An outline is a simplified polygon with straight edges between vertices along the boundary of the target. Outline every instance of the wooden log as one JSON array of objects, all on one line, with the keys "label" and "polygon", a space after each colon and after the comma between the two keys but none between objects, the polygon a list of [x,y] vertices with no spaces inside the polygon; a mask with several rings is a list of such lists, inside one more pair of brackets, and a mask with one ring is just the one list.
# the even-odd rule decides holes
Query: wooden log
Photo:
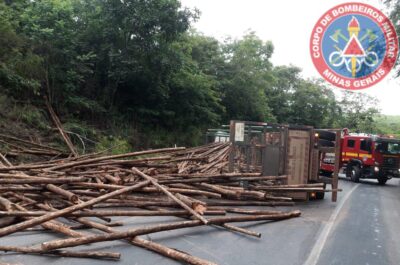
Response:
[{"label": "wooden log", "polygon": [[13,252],[29,254],[47,255],[54,256],[68,257],[85,258],[106,259],[115,260],[119,260],[120,258],[120,253],[110,252],[105,252],[83,251],[79,252],[71,251],[64,251],[58,250],[46,252],[42,252],[41,248],[35,247],[26,247],[4,246],[0,246],[0,251],[9,252]]},{"label": "wooden log", "polygon": [[[190,195],[199,195],[208,197],[213,198],[221,198],[222,196],[220,194],[213,192],[206,191],[193,189],[183,188],[167,188],[170,192],[183,194]],[[156,190],[155,188],[147,187],[149,188],[144,188],[140,191],[147,192],[155,192]]]},{"label": "wooden log", "polygon": [[42,227],[46,229],[61,233],[68,236],[78,238],[76,237],[81,237],[86,235],[88,234],[72,230],[70,227],[60,222],[55,220],[50,220],[52,221],[45,222],[41,224]]},{"label": "wooden log", "polygon": [[6,167],[12,167],[13,165],[11,163],[4,155],[0,153],[0,157],[1,161],[3,161]]},{"label": "wooden log", "polygon": [[[219,224],[215,226],[219,226],[231,231],[240,233],[252,236],[259,237],[257,238],[261,237],[261,233],[259,233],[246,229],[238,227],[228,224]],[[158,207],[154,210],[165,211],[167,210],[160,208],[158,208]],[[223,211],[225,210],[219,209],[213,209],[216,211]],[[149,206],[148,208],[150,208]]]},{"label": "wooden log", "polygon": [[67,134],[66,134],[60,121],[54,110],[51,105],[46,96],[45,101],[45,102],[51,117],[54,123],[59,131],[60,134],[70,150],[74,157],[78,157],[79,155],[71,141],[71,140]]},{"label": "wooden log", "polygon": [[238,208],[228,208],[224,209],[228,212],[233,213],[245,214],[256,215],[263,215],[276,214],[280,214],[284,212],[282,211],[277,211],[259,210],[253,210]]},{"label": "wooden log", "polygon": [[33,177],[35,178],[25,179],[12,179],[0,178],[0,184],[61,184],[77,182],[81,182],[87,179],[83,177],[72,177],[52,178],[45,178]]},{"label": "wooden log", "polygon": [[[51,220],[41,224],[42,227],[46,229],[61,233],[68,236],[74,237],[78,237],[85,236],[86,234],[72,230],[70,227],[56,220]],[[34,202],[35,203],[36,202],[22,195],[16,194],[12,195],[22,200],[27,201],[30,203]],[[28,212],[25,208],[17,204],[14,204],[14,208],[20,211],[24,212]],[[28,220],[32,218],[26,217],[28,218],[22,217],[26,220]],[[12,213],[18,211],[14,210],[13,209]],[[45,209],[49,208],[49,206],[46,206]]]},{"label": "wooden log", "polygon": [[[64,154],[60,153],[59,153],[52,151],[41,150],[27,149],[23,148],[25,149],[19,150],[12,150],[12,154],[15,155],[24,154],[28,154],[42,156],[50,156],[54,157],[55,156],[60,156]],[[11,153],[10,151],[9,155]]]},{"label": "wooden log", "polygon": [[29,178],[33,178],[35,177],[24,174],[20,173],[16,174],[4,173],[0,173],[0,177],[3,178],[24,178],[24,179]]},{"label": "wooden log", "polygon": [[276,196],[268,195],[266,194],[264,198],[266,199],[264,200],[275,201],[287,201],[289,202],[294,200],[290,197]]},{"label": "wooden log", "polygon": [[49,166],[46,164],[39,164],[37,165],[26,165],[12,166],[4,168],[0,168],[0,171],[15,171],[24,170],[28,170],[39,169],[46,168]]},{"label": "wooden log", "polygon": [[[130,229],[126,231],[112,233],[99,235],[94,235],[78,238],[72,238],[41,243],[41,248],[45,251],[62,248],[77,246],[91,243],[109,241],[126,238],[157,232],[173,230],[204,225],[200,220],[188,221],[174,222],[165,224],[161,224],[144,227]],[[263,221],[270,220],[282,220],[300,216],[300,211],[292,211],[285,214],[244,216],[238,216],[215,218],[209,219],[209,224],[220,224],[234,222]]]},{"label": "wooden log", "polygon": [[180,207],[179,205],[172,201],[158,202],[160,201],[130,201],[128,202],[120,202],[104,203],[100,203],[93,206],[93,208],[106,208],[125,207],[132,207],[139,208],[152,206],[169,207]]},{"label": "wooden log", "polygon": [[206,210],[207,210],[207,204],[199,200],[191,198],[187,196],[177,193],[176,192],[175,196],[190,207],[195,211],[203,215]]},{"label": "wooden log", "polygon": [[[185,210],[156,211],[136,210],[108,210],[110,211],[105,210],[99,211],[88,210],[84,211],[69,213],[62,216],[65,217],[92,217],[115,216],[187,216],[192,214]],[[33,217],[42,216],[48,213],[47,211],[10,211],[12,212],[4,211],[0,211],[0,217]],[[227,213],[222,210],[211,210],[202,212],[206,215],[224,215]]]},{"label": "wooden log", "polygon": [[322,188],[315,187],[307,188],[308,187],[302,188],[282,188],[278,186],[276,187],[254,187],[253,189],[261,190],[265,191],[278,192],[319,192],[332,191],[330,190],[326,190]]},{"label": "wooden log", "polygon": [[198,186],[206,188],[218,193],[219,193],[228,197],[240,198],[239,197],[241,196],[236,192],[238,191],[234,191],[227,189],[225,189],[215,185],[213,185],[206,183],[199,183]]},{"label": "wooden log", "polygon": [[[183,173],[177,174],[179,173],[173,173],[165,175],[160,175],[161,177],[164,176],[176,177],[187,178],[194,178],[198,177],[203,178],[225,178],[244,177],[256,177],[261,176],[261,173],[238,173],[234,172],[236,173],[226,173],[210,174],[202,173],[204,174],[194,173],[189,173],[185,174]],[[277,177],[273,177],[274,179]]]},{"label": "wooden log", "polygon": [[19,142],[30,145],[35,147],[52,150],[58,152],[58,153],[62,153],[63,151],[60,149],[59,149],[49,146],[42,145],[40,144],[25,140],[11,136],[2,134],[0,134],[0,138],[4,138],[9,140],[13,140],[14,141]]},{"label": "wooden log", "polygon": [[90,164],[101,161],[114,159],[119,158],[133,157],[137,156],[153,154],[178,151],[186,148],[180,147],[176,147],[178,148],[168,148],[156,149],[144,151],[134,152],[122,154],[107,156],[100,157],[77,161],[72,162],[54,166],[47,169],[47,170],[51,171],[69,168],[81,165]]},{"label": "wooden log", "polygon": [[224,200],[214,200],[206,199],[208,200],[204,200],[207,204],[209,206],[292,206],[296,203],[293,202],[285,201],[244,201]]},{"label": "wooden log", "polygon": [[247,229],[242,228],[228,224],[221,224],[221,226],[227,229],[232,231],[237,232],[248,235],[260,238],[262,234],[257,232],[251,231]]},{"label": "wooden log", "polygon": [[56,186],[52,184],[48,184],[47,186],[46,184],[46,188],[51,191],[67,199],[71,202],[75,204],[76,204],[80,201],[77,195],[71,192]]},{"label": "wooden log", "polygon": [[131,239],[132,244],[155,252],[168,257],[175,260],[180,261],[186,264],[197,265],[217,265],[216,263],[202,259],[174,249],[169,248],[158,243],[152,242],[138,237],[134,237],[136,238]]},{"label": "wooden log", "polygon": [[190,212],[192,215],[205,224],[209,223],[208,222],[207,220],[198,213],[188,206],[183,202],[166,189],[165,187],[157,183],[157,181],[153,178],[143,173],[139,170],[135,168],[132,168],[133,173],[134,173],[149,181],[157,188],[174,201],[178,204],[184,209]]},{"label": "wooden log", "polygon": [[272,187],[289,188],[296,188],[313,187],[323,187],[324,185],[324,183],[311,183],[307,184],[299,184],[283,185],[279,185],[275,186],[273,185],[269,186],[257,185],[257,187],[265,187],[267,188]]},{"label": "wooden log", "polygon": [[[59,210],[47,204],[38,203],[30,198],[27,198],[26,196],[12,192],[13,196],[29,203],[35,205],[41,209],[46,210],[44,211],[56,211]],[[107,222],[111,222],[111,219],[103,217],[97,217]],[[50,222],[58,222],[53,220],[53,221]],[[84,211],[86,211],[86,209],[81,210]],[[71,230],[70,226],[69,229]],[[48,212],[44,212],[46,213]],[[73,230],[72,232],[74,232]]]},{"label": "wooden log", "polygon": [[[70,229],[74,230],[89,229],[93,227],[89,226],[83,224],[80,224],[76,225],[70,226]],[[34,228],[29,228],[22,231],[20,232],[32,232],[34,231],[39,232],[48,231],[48,229],[40,228],[32,227]],[[111,227],[123,226],[123,222],[111,222],[110,223],[106,223],[102,224]],[[84,218],[83,218],[81,219],[86,219]],[[78,217],[77,219],[79,219]]]},{"label": "wooden log", "polygon": [[[171,167],[170,165],[156,164],[151,164],[145,161],[151,160],[151,158],[147,158],[149,159],[126,160],[114,160],[106,161],[95,163],[81,165],[73,167],[75,169],[81,169],[97,167],[110,166],[112,166],[110,165],[122,167],[121,166],[131,167],[135,166],[136,167],[150,167],[161,168],[170,169]],[[157,157],[153,160],[161,160],[160,157]]]},{"label": "wooden log", "polygon": [[0,228],[0,237],[31,227],[35,226],[42,223],[62,216],[69,213],[86,208],[100,202],[131,191],[139,189],[149,184],[149,181],[144,181],[132,186],[131,186],[118,190],[112,192],[82,203],[68,207],[58,211],[48,213],[48,214],[38,217],[13,225],[4,228]]},{"label": "wooden log", "polygon": [[12,203],[7,199],[1,196],[0,197],[0,208],[1,208],[6,211],[10,211],[14,210],[12,208]]},{"label": "wooden log", "polygon": [[115,177],[110,175],[111,174],[104,174],[104,176],[103,174],[104,178],[111,182],[111,183],[119,185],[119,184],[123,184],[122,183],[121,179]]},{"label": "wooden log", "polygon": [[[197,265],[211,265],[215,264],[207,261],[177,250],[169,248],[160,244],[154,243],[155,242],[146,241],[137,237],[129,238],[128,242],[134,245],[153,251],[169,258],[184,262],[188,264]],[[107,233],[114,233],[118,231],[111,228],[95,222],[86,220],[83,223],[94,228]]]},{"label": "wooden log", "polygon": [[271,181],[281,179],[279,180],[287,179],[287,176],[280,176],[276,177],[266,176],[259,176],[257,177],[240,177],[230,178],[230,180],[237,181]]},{"label": "wooden log", "polygon": [[33,187],[15,186],[0,186],[0,192],[15,191],[23,191],[21,192],[35,191],[39,192],[43,190],[44,190],[44,188],[38,187]]},{"label": "wooden log", "polygon": [[157,181],[161,184],[168,184],[191,183],[197,183],[206,182],[210,179],[208,178],[191,178],[187,179],[180,179],[162,180]]},{"label": "wooden log", "polygon": [[[217,193],[200,190],[193,189],[175,188],[165,188],[169,191],[174,193],[178,193],[192,195],[200,195],[213,198],[221,198],[221,195]],[[75,188],[83,187],[92,188],[102,189],[117,190],[122,188],[126,186],[119,185],[107,184],[100,183],[78,182],[76,183],[72,183],[72,186]],[[142,192],[161,192],[155,187],[146,187],[139,190]],[[1,191],[1,186],[0,189]]]}]

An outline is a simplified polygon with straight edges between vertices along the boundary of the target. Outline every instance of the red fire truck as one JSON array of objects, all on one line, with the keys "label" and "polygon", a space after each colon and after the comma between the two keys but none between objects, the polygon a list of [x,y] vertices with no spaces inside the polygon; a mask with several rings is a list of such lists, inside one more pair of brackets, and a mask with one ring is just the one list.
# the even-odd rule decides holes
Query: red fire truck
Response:
[{"label": "red fire truck", "polygon": [[[342,133],[341,144],[340,167],[348,178],[355,182],[359,182],[361,178],[377,179],[380,185],[384,185],[389,179],[400,177],[400,140],[388,137],[383,137],[375,135],[365,134],[355,134],[351,133],[345,128]],[[334,164],[335,162],[334,155],[327,154],[322,157],[320,169],[324,175],[329,175],[334,169]],[[323,144],[327,144],[327,141],[332,140],[327,132],[321,134]],[[325,140],[323,136],[328,136]]]}]

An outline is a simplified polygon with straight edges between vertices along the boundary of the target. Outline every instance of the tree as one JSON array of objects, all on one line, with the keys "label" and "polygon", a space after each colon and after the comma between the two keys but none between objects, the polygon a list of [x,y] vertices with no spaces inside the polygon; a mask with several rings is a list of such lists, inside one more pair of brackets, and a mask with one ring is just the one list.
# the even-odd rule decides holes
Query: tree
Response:
[{"label": "tree", "polygon": [[272,78],[271,74],[272,66],[270,59],[273,52],[273,46],[271,42],[264,42],[256,36],[254,32],[250,32],[240,40],[228,40],[223,46],[226,64],[221,86],[222,102],[226,109],[226,120],[232,119],[236,119],[258,121],[275,121],[268,104],[265,92],[266,87],[270,86]]},{"label": "tree", "polygon": [[[212,51],[209,46],[215,44],[212,39],[205,39],[202,35],[191,34],[182,36],[182,38],[174,44],[174,48],[177,55],[181,58],[182,66],[178,71],[170,76],[168,84],[169,94],[169,99],[164,111],[161,122],[166,127],[179,132],[190,131],[194,134],[200,134],[210,127],[217,126],[224,112],[218,91],[218,87],[219,83],[216,78],[213,60],[218,60],[218,46],[214,46]],[[188,138],[186,142],[193,142],[193,137]],[[183,137],[181,132],[180,137]]]},{"label": "tree", "polygon": [[[391,11],[390,16],[391,20],[395,27],[398,34],[399,42],[400,43],[400,0],[386,0],[386,2],[388,6]],[[397,60],[397,77],[399,77],[400,75],[400,71],[399,60]]]},{"label": "tree", "polygon": [[273,115],[278,123],[285,123],[289,122],[291,113],[291,102],[292,94],[297,88],[302,80],[299,75],[302,69],[292,66],[278,66],[273,68],[272,73],[272,85],[265,87],[265,92],[268,104],[271,109]]},{"label": "tree", "polygon": [[334,108],[335,100],[334,94],[327,88],[322,85],[317,81],[305,80],[301,80],[296,87],[290,97],[290,112],[289,110],[290,115],[287,120],[289,123],[307,125],[322,128],[331,127],[330,125],[331,120],[332,110]]},{"label": "tree", "polygon": [[340,102],[332,91],[323,82],[316,80],[305,80],[301,75],[301,69],[294,66],[272,66],[271,59],[274,48],[271,42],[262,40],[253,32],[248,32],[240,39],[228,39],[223,42],[190,29],[191,22],[198,18],[198,11],[183,8],[178,0],[120,0],[14,0],[0,3],[0,85],[3,92],[21,102],[34,100],[39,107],[45,95],[49,96],[59,115],[74,124],[72,131],[93,125],[111,134],[121,134],[137,146],[158,146],[176,144],[191,145],[201,143],[205,129],[227,123],[231,119],[312,125],[318,127],[331,127],[342,126],[371,129],[371,115],[377,111],[369,108],[356,112],[360,99],[348,96]]},{"label": "tree", "polygon": [[38,93],[40,89],[40,84],[37,79],[41,76],[41,58],[32,53],[31,47],[25,44],[26,40],[24,37],[18,34],[18,20],[15,19],[19,11],[13,6],[7,5],[1,1],[0,6],[0,86],[4,92],[14,96],[31,97]]},{"label": "tree", "polygon": [[40,82],[42,86],[42,94],[47,96],[57,104],[66,99],[68,95],[75,92],[76,86],[80,79],[78,70],[79,56],[75,49],[76,41],[76,30],[77,22],[74,17],[72,0],[43,0],[33,2],[25,6],[17,19],[20,21],[18,29],[29,42],[34,53],[42,59],[42,65],[43,73],[40,77]]},{"label": "tree", "polygon": [[346,127],[352,130],[362,132],[373,133],[377,133],[377,127],[375,119],[378,115],[380,111],[376,106],[378,106],[378,100],[375,98],[363,93],[344,90],[342,93],[342,98],[338,103],[341,109],[341,118],[339,121],[339,125],[342,127]]}]

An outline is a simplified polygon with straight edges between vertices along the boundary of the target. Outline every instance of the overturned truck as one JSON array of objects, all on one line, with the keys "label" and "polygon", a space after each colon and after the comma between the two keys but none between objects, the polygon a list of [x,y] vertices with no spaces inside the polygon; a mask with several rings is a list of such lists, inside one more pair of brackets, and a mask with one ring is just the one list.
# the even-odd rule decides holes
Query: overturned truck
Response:
[{"label": "overturned truck", "polygon": [[[282,179],[282,184],[278,187],[263,187],[271,192],[275,191],[298,200],[323,199],[326,192],[332,192],[332,201],[337,201],[338,181],[338,170],[334,170],[331,179],[319,175],[321,158],[327,153],[334,154],[335,158],[340,156],[340,135],[341,131],[338,129],[324,130],[317,130],[310,126],[285,125],[259,122],[241,121],[234,120],[228,125],[224,125],[220,128],[216,129],[209,129],[206,135],[206,142],[231,142],[232,146],[229,156],[229,172],[260,172],[265,176],[288,176]],[[324,192],[318,192],[312,188],[313,184],[319,185],[323,184]],[[330,139],[329,143],[322,136],[330,134]],[[328,183],[331,186],[331,190],[326,189]],[[241,185],[246,186],[249,184],[244,181]],[[258,189],[264,188],[259,186],[253,188]]]}]

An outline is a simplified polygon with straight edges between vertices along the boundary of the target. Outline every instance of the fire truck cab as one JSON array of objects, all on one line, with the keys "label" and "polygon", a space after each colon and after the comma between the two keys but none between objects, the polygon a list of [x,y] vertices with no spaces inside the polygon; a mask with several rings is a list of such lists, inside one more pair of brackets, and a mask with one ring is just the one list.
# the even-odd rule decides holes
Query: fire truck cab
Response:
[{"label": "fire truck cab", "polygon": [[[399,173],[400,167],[400,140],[391,138],[381,137],[376,135],[364,134],[356,134],[348,133],[348,130],[343,130],[341,141],[340,167],[346,175],[346,177],[357,183],[361,178],[370,179],[377,179],[380,185],[384,185],[389,179],[400,177]],[[334,161],[327,156],[322,158],[321,165],[321,171],[326,174],[333,171],[334,166],[333,165]]]}]

